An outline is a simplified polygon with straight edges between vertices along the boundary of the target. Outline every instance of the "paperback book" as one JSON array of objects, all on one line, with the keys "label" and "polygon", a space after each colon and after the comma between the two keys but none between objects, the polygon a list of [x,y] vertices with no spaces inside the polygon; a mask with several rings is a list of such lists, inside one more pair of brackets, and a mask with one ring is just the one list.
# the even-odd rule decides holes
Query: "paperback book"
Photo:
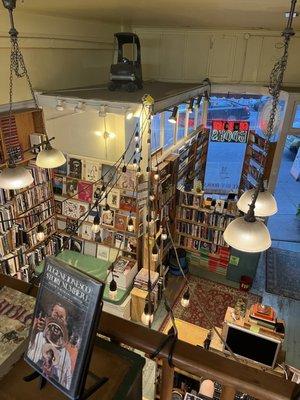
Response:
[{"label": "paperback book", "polygon": [[93,198],[93,186],[92,184],[87,182],[79,181],[78,184],[77,188],[78,192],[78,199],[85,202],[91,203]]},{"label": "paperback book", "polygon": [[98,162],[86,159],[85,161],[84,159],[83,172],[83,179],[90,182],[94,182],[96,181],[100,178],[101,168],[100,164]]},{"label": "paperback book", "polygon": [[101,310],[100,304],[103,294],[104,284],[59,260],[50,257],[46,259],[43,276],[36,303],[34,315],[34,321],[31,331],[29,345],[25,355],[26,362],[58,389],[71,399],[75,400],[82,395],[88,370],[94,340]]},{"label": "paperback book", "polygon": [[82,178],[82,162],[80,159],[76,158],[70,158],[69,161],[69,176],[73,178],[80,179]]}]

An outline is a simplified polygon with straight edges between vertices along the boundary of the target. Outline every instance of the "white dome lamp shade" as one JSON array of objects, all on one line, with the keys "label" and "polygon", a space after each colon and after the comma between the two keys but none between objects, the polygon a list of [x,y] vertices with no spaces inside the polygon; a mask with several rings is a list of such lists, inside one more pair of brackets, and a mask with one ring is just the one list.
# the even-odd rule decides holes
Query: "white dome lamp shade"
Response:
[{"label": "white dome lamp shade", "polygon": [[[278,210],[276,200],[270,192],[265,190],[261,190],[258,194],[257,199],[255,203],[254,215],[260,217],[267,217],[276,214]],[[238,209],[246,214],[249,210],[249,206],[252,202],[255,193],[255,189],[251,189],[242,194],[242,195],[238,201],[237,204]]]},{"label": "white dome lamp shade", "polygon": [[33,177],[29,170],[22,166],[13,164],[11,164],[5,169],[1,171],[0,178],[0,189],[7,189],[12,190],[21,189],[30,186],[33,182]]},{"label": "white dome lamp shade", "polygon": [[64,155],[61,151],[56,149],[52,147],[49,141],[48,141],[45,147],[46,148],[42,150],[38,153],[36,161],[36,165],[41,168],[45,168],[49,169],[56,168],[66,163],[66,159]]},{"label": "white dome lamp shade", "polygon": [[263,222],[256,219],[254,214],[255,204],[255,197],[254,197],[249,207],[246,215],[242,217],[237,218],[230,223],[226,228],[223,235],[224,240],[227,244],[235,249],[243,252],[254,253],[262,252],[268,249],[271,245],[271,240],[269,232],[267,228]]}]

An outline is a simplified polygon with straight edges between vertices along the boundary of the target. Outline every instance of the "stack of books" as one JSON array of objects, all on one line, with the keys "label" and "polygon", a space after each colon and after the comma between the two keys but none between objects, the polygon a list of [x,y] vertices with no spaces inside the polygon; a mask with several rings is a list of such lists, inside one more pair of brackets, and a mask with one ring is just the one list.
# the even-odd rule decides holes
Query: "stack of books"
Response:
[{"label": "stack of books", "polygon": [[[114,279],[116,282],[118,287],[125,290],[131,286],[138,269],[136,260],[128,257],[121,256],[114,262],[113,267],[113,275]],[[110,274],[109,277],[109,281],[113,280],[112,279],[112,274]]]},{"label": "stack of books", "polygon": [[256,324],[273,330],[275,329],[276,321],[276,314],[274,310],[271,306],[268,306],[257,303],[252,306],[250,310],[250,314],[249,319],[251,322]]}]

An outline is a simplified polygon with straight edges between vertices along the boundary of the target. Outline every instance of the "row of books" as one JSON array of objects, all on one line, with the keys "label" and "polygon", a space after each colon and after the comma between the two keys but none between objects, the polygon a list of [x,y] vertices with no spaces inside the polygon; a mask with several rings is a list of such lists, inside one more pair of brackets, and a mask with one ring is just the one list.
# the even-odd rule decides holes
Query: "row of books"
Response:
[{"label": "row of books", "polygon": [[17,214],[20,214],[25,212],[29,209],[40,203],[45,201],[52,197],[52,190],[50,181],[48,180],[39,185],[33,187],[16,195],[15,198],[15,202]]},{"label": "row of books", "polygon": [[195,239],[196,236],[192,238],[187,235],[177,231],[178,237],[178,246],[180,247],[182,246],[186,248],[190,248],[192,250],[199,250],[202,248],[207,249],[210,253],[214,253],[218,250],[218,246],[227,246],[226,242],[224,241],[222,231],[217,231],[216,230],[212,241],[205,238],[199,237],[199,239]]},{"label": "row of books", "polygon": [[237,213],[236,200],[236,194],[231,193],[226,196],[222,196],[218,195],[212,196],[205,194],[187,193],[180,190],[179,193],[179,205],[185,205],[200,208],[206,209],[208,211],[227,214],[231,215],[235,215]]},{"label": "row of books", "polygon": [[190,265],[195,265],[198,269],[200,265],[200,267],[208,271],[216,273],[225,277],[227,273],[227,268],[229,263],[230,253],[230,249],[227,247],[218,246],[215,252],[210,252],[211,248],[199,247],[199,254],[195,254],[190,252],[187,253],[187,259]]},{"label": "row of books", "polygon": [[0,235],[0,257],[2,257],[8,254],[12,251],[17,247],[21,246],[22,244],[26,244],[26,234],[20,225],[16,224],[14,224],[11,229],[6,231]]},{"label": "row of books", "polygon": [[40,168],[36,166],[35,161],[30,161],[27,166],[26,168],[29,169],[34,179],[34,181],[33,185],[37,185],[51,180],[52,178],[52,174],[51,170],[47,169]]},{"label": "row of books", "polygon": [[18,223],[22,226],[25,231],[28,231],[36,227],[44,221],[54,215],[53,209],[52,200],[48,200],[32,208],[27,212],[22,215],[23,216],[17,219]]},{"label": "row of books", "polygon": [[249,142],[254,144],[258,146],[259,147],[264,149],[266,145],[266,139],[265,139],[259,135],[252,131],[249,134]]},{"label": "row of books", "polygon": [[85,183],[94,183],[103,178],[99,185],[106,184],[115,185],[115,182],[118,188],[125,190],[134,191],[136,186],[136,175],[134,171],[127,168],[127,172],[122,172],[122,166],[118,169],[114,166],[101,163],[100,160],[71,156],[66,155],[67,162],[62,166],[55,170],[55,174],[77,180],[85,181]]},{"label": "row of books", "polygon": [[188,235],[199,238],[199,239],[208,241],[216,244],[220,244],[215,242],[216,241],[222,236],[222,232],[213,228],[208,227],[200,225],[195,225],[195,224],[178,221],[176,223],[176,228],[178,233]]},{"label": "row of books", "polygon": [[215,213],[210,213],[188,208],[180,207],[177,211],[177,218],[189,220],[193,223],[201,223],[206,225],[210,225],[214,228],[225,229],[229,223],[233,220],[233,217],[227,215]]},{"label": "row of books", "polygon": [[[54,216],[41,224],[42,225],[44,229],[45,237],[48,237],[55,232],[56,228],[56,221]],[[26,241],[29,248],[33,247],[39,243],[39,242],[37,238],[37,225],[36,227],[27,232],[26,233]]]},{"label": "row of books", "polygon": [[0,205],[0,234],[2,234],[6,232],[12,228],[14,224],[14,221],[10,220],[15,217],[15,212],[13,204],[7,203],[8,204]]},{"label": "row of books", "polygon": [[15,195],[15,193],[16,191],[4,189],[0,189],[0,204],[3,204],[8,202],[12,200]]}]

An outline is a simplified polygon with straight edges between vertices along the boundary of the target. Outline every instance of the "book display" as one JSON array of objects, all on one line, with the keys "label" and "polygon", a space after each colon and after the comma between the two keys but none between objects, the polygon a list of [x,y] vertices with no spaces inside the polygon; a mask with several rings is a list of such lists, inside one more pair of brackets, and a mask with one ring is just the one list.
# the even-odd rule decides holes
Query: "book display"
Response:
[{"label": "book display", "polygon": [[34,323],[31,330],[28,348],[25,355],[25,359],[39,374],[71,399],[78,399],[83,393],[97,328],[101,311],[101,300],[103,295],[104,283],[84,274],[78,270],[59,260],[48,257],[46,261],[44,272],[36,303],[34,314]]},{"label": "book display", "polygon": [[272,143],[272,142],[268,144],[268,150],[266,147],[267,140],[253,131],[250,131],[249,134],[248,139],[242,171],[240,184],[239,189],[239,195],[243,194],[247,190],[254,188],[257,184],[260,172],[263,164],[265,163],[264,174],[264,181],[266,188],[268,183],[271,171],[272,165],[277,143]]},{"label": "book display", "polygon": [[[96,243],[95,255],[100,258],[113,260],[116,253],[119,249],[123,255],[138,259],[139,249],[138,227],[140,218],[140,210],[137,203],[137,189],[138,181],[135,171],[128,166],[127,171],[122,173],[122,167],[117,171],[115,167],[98,160],[68,155],[67,168],[63,171],[56,169],[54,173],[53,182],[56,216],[58,223],[58,231],[62,234],[70,235],[75,233],[75,238],[84,242]],[[100,201],[100,231],[95,234],[92,230],[93,221],[98,211],[92,208],[98,196],[101,196],[101,189],[103,184],[108,184],[107,191],[107,197]],[[78,225],[90,209],[89,217],[77,229]],[[128,222],[130,218],[134,226],[133,232],[128,230]]]},{"label": "book display", "polygon": [[200,262],[200,266],[210,271],[226,275],[226,269],[229,263],[230,255],[230,251],[228,246],[223,239],[223,233],[227,225],[234,219],[237,214],[235,195],[229,194],[228,196],[201,194],[194,192],[186,192],[178,189],[179,205],[177,208],[176,221],[176,226],[177,246],[184,249],[189,253],[188,257],[189,261],[196,264]]}]

